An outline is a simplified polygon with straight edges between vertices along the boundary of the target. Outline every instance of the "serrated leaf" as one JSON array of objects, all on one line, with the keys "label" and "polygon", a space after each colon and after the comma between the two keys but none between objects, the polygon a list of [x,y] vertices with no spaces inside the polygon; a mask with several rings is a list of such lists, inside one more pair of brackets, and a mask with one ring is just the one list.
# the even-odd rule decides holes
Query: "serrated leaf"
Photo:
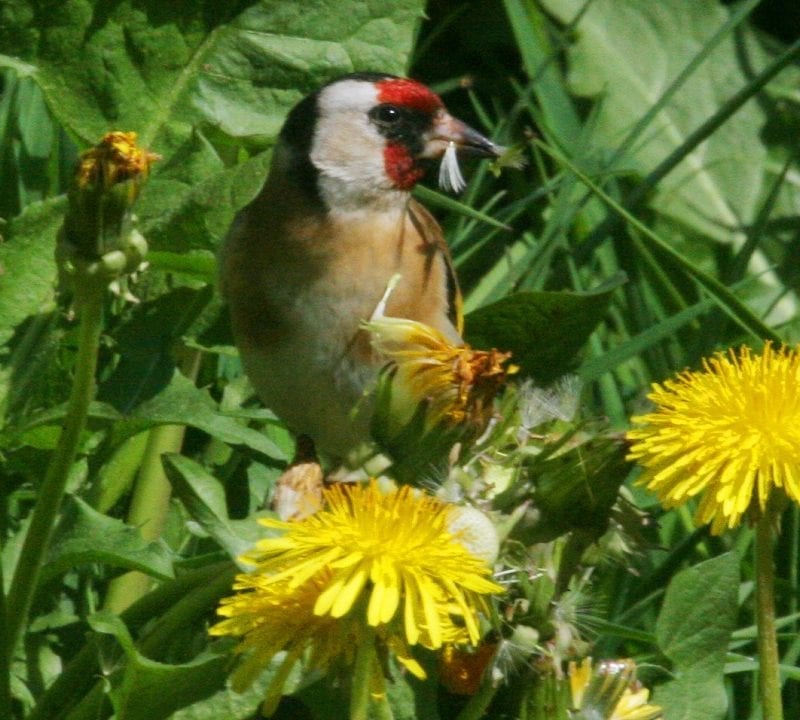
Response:
[{"label": "serrated leaf", "polygon": [[8,27],[0,39],[0,51],[19,56],[38,67],[35,76],[60,121],[87,144],[93,142],[113,124],[117,128],[139,132],[142,142],[166,154],[190,134],[192,125],[214,128],[231,137],[275,136],[289,107],[307,92],[331,77],[361,68],[403,72],[423,4],[417,0],[400,0],[377,4],[354,2],[332,5],[324,0],[313,0],[301,4],[261,2],[202,4],[121,4],[107,0],[66,4],[53,13],[19,13],[8,18]]},{"label": "serrated leaf", "polygon": [[266,530],[253,519],[239,521],[228,519],[224,490],[219,481],[196,462],[184,456],[176,454],[168,454],[163,457],[164,468],[175,494],[181,501],[193,519],[235,559],[245,551],[253,547],[257,540],[265,536]]},{"label": "serrated leaf", "polygon": [[131,570],[138,570],[160,579],[168,579],[174,576],[172,564],[173,559],[172,552],[163,540],[150,542],[143,539],[138,529],[96,511],[74,495],[66,501],[61,521],[57,527],[48,555],[42,570],[43,581],[78,566],[95,563]]},{"label": "serrated leaf", "polygon": [[228,655],[205,651],[190,662],[178,665],[165,664],[148,659],[139,653],[127,628],[120,618],[110,613],[99,613],[89,618],[89,623],[96,632],[113,636],[121,646],[126,660],[107,675],[110,686],[109,695],[114,707],[116,720],[160,720],[169,717],[176,710],[217,692],[224,683],[225,669],[229,662]]},{"label": "serrated leaf", "polygon": [[465,319],[465,339],[477,348],[495,348],[512,352],[512,362],[520,367],[520,375],[533,377],[538,383],[546,385],[570,371],[576,354],[605,314],[613,292],[624,280],[616,277],[601,289],[586,293],[541,291],[516,293],[468,314]]}]

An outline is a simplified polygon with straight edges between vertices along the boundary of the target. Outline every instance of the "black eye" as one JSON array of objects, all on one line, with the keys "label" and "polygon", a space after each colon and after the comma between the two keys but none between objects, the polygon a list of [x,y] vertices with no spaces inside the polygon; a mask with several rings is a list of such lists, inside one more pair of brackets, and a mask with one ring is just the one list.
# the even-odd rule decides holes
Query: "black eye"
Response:
[{"label": "black eye", "polygon": [[399,108],[393,105],[388,104],[384,104],[378,106],[370,113],[374,120],[382,124],[389,125],[395,123],[401,119],[402,114]]}]

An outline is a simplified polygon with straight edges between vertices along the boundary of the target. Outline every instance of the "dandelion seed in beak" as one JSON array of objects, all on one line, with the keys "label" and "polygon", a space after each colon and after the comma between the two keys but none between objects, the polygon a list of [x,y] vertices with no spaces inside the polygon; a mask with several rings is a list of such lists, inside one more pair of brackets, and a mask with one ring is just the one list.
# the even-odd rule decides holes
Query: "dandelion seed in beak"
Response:
[{"label": "dandelion seed in beak", "polygon": [[451,141],[448,145],[441,162],[438,181],[441,188],[447,191],[451,191],[457,193],[462,191],[466,185],[466,183],[461,173],[457,156],[455,143]]}]

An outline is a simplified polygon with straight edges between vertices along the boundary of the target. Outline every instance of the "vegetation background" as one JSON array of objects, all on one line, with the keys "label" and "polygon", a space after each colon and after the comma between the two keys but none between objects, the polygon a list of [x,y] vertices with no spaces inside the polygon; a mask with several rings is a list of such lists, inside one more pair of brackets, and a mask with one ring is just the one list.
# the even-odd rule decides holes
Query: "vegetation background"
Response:
[{"label": "vegetation background", "polygon": [[[140,229],[150,243],[149,265],[109,297],[98,372],[99,388],[37,589],[25,641],[4,668],[0,716],[34,718],[253,718],[259,689],[239,697],[224,688],[227,654],[205,636],[217,600],[229,591],[235,558],[258,534],[254,519],[294,447],[290,435],[254,400],[241,374],[217,293],[214,254],[236,210],[252,198],[265,174],[274,138],[289,107],[322,82],[350,70],[373,69],[412,75],[436,88],[454,113],[504,143],[525,143],[528,166],[494,176],[485,165],[468,166],[469,187],[458,200],[420,189],[443,223],[465,293],[472,342],[512,347],[524,373],[545,386],[570,371],[583,380],[582,415],[621,431],[640,409],[647,387],[719,349],[770,337],[794,344],[800,340],[797,306],[800,283],[800,6],[795,2],[688,0],[532,0],[343,2],[207,2],[5,0],[0,6],[0,420],[0,511],[3,585],[8,590],[32,506],[64,420],[78,342],[67,293],[56,293],[55,240],[77,154],[112,129],[137,131],[140,144],[162,155],[136,206]],[[581,609],[595,657],[634,656],[670,720],[757,719],[749,528],[718,538],[693,527],[688,509],[665,513],[635,487],[630,496],[656,521],[641,526],[635,552],[599,563]],[[800,717],[798,512],[786,510],[778,554],[778,606],[787,717]],[[280,717],[330,718],[331,700],[317,682],[283,704]],[[447,718],[450,699],[422,703],[409,689],[401,717]],[[516,306],[521,291],[536,291],[541,314],[531,318]],[[514,717],[500,700],[492,717]]]}]

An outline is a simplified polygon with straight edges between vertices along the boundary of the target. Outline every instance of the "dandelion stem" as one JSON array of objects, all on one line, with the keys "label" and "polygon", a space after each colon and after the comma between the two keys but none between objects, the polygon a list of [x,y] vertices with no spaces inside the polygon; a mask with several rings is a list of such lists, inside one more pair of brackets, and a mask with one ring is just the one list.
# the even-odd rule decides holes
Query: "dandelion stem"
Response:
[{"label": "dandelion stem", "polygon": [[779,661],[775,622],[774,591],[774,564],[773,551],[774,541],[772,528],[773,514],[765,512],[756,524],[755,550],[756,590],[759,665],[760,669],[760,693],[764,720],[784,720],[781,699],[781,684],[779,670]]},{"label": "dandelion stem", "polygon": [[357,647],[351,690],[350,720],[369,720],[369,710],[373,669],[377,660],[376,656],[375,639],[372,632],[367,632]]},{"label": "dandelion stem", "polygon": [[383,696],[376,704],[376,715],[375,713],[376,720],[394,720],[394,715],[390,704],[387,697]]},{"label": "dandelion stem", "polygon": [[476,694],[472,696],[467,704],[457,716],[457,720],[479,720],[484,717],[485,712],[489,706],[496,692],[497,688],[493,682],[490,672],[486,672],[483,678]]},{"label": "dandelion stem", "polygon": [[94,397],[98,347],[103,325],[103,301],[107,283],[89,280],[84,282],[78,291],[78,303],[80,315],[79,342],[71,392],[61,434],[39,491],[21,553],[17,562],[6,604],[4,657],[9,664],[20,636],[26,624],[35,593],[41,566],[50,542],[69,476],[86,422],[89,405]]}]

